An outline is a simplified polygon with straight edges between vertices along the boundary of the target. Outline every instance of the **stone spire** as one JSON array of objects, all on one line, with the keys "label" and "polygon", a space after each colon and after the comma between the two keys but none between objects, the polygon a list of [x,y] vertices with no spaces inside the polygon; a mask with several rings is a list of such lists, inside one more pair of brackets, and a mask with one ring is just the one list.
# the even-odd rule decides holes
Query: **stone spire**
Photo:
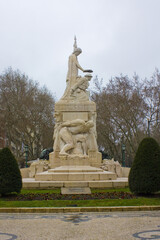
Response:
[{"label": "stone spire", "polygon": [[75,35],[74,39],[73,52],[77,49],[77,40]]}]

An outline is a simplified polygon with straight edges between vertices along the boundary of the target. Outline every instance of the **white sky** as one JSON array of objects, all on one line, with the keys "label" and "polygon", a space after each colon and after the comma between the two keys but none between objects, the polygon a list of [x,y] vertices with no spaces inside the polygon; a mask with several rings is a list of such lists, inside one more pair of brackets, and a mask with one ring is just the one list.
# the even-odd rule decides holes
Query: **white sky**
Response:
[{"label": "white sky", "polygon": [[74,36],[76,33],[78,47],[82,48],[82,53],[78,58],[81,66],[85,69],[93,69],[93,78],[97,75],[106,82],[113,76],[118,75],[122,73],[131,77],[135,72],[142,78],[147,77],[149,78],[154,71],[156,67],[160,69],[160,0],[0,0],[0,73],[10,66],[15,70],[18,69],[22,72],[24,72],[32,79],[39,82],[41,86],[45,85],[53,93],[55,93],[58,99],[62,96],[65,89],[68,60],[69,55],[72,53]]}]

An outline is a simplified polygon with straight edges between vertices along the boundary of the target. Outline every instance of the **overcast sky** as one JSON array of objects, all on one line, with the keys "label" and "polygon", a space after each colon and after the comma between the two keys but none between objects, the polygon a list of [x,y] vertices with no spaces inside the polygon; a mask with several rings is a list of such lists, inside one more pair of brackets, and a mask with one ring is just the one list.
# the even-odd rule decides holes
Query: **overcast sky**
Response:
[{"label": "overcast sky", "polygon": [[78,58],[81,66],[85,69],[89,68],[93,70],[93,78],[97,75],[106,82],[113,76],[119,75],[121,73],[130,77],[136,72],[141,78],[150,77],[156,67],[160,69],[160,0],[0,0],[0,73],[10,66],[14,69],[19,69],[22,73],[26,73],[32,79],[39,82],[41,86],[45,85],[51,92],[56,94],[57,100],[61,97],[65,89],[68,59],[73,50],[73,45],[74,35],[76,35],[78,47],[82,48],[82,53]]}]

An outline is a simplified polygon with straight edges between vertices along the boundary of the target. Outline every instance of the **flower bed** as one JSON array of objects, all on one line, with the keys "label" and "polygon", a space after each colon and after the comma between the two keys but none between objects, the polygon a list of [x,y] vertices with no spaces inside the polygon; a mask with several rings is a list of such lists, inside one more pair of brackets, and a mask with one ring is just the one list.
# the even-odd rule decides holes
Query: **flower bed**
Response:
[{"label": "flower bed", "polygon": [[72,195],[74,194],[68,195],[64,195],[56,193],[30,193],[14,195],[10,195],[3,197],[7,201],[24,201],[43,200],[84,200],[103,199],[132,199],[137,197],[131,193],[127,192],[101,192],[99,193],[86,194],[80,195],[82,194],[76,195]]}]

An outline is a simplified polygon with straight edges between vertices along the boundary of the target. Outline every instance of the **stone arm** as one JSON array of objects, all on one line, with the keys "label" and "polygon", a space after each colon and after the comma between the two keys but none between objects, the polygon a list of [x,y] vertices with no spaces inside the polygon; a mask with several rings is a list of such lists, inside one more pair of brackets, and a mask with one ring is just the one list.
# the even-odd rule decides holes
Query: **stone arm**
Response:
[{"label": "stone arm", "polygon": [[77,68],[84,72],[85,71],[80,65],[78,61],[79,60],[76,60],[76,64]]},{"label": "stone arm", "polygon": [[76,60],[76,64],[77,68],[84,72],[87,72],[92,73],[93,71],[89,69],[88,71],[88,69],[86,70],[83,69],[80,65],[77,59]]},{"label": "stone arm", "polygon": [[84,125],[85,123],[85,121],[81,119],[74,119],[76,120],[68,121],[67,121],[61,124],[63,125],[60,126],[65,127],[72,127],[80,125]]}]

